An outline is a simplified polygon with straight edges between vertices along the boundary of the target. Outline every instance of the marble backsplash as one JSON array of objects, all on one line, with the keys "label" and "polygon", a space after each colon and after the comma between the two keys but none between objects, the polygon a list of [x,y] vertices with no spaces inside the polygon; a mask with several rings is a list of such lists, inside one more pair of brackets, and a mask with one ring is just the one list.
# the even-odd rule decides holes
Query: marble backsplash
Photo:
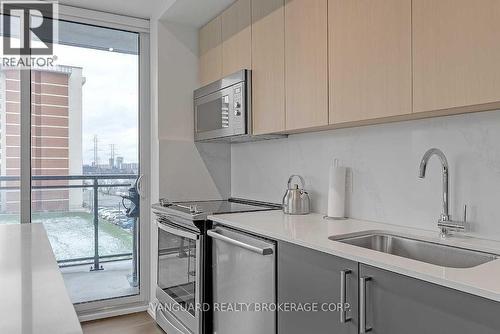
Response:
[{"label": "marble backsplash", "polygon": [[286,182],[290,174],[300,174],[306,179],[306,189],[310,192],[313,212],[325,213],[327,208],[328,174],[329,165],[334,158],[339,159],[341,164],[349,168],[347,184],[347,214],[353,218],[437,230],[436,223],[441,211],[441,172],[439,160],[434,157],[429,164],[426,179],[418,179],[417,173],[420,160],[425,151],[432,147],[440,148],[447,156],[450,166],[450,185],[451,213],[453,218],[462,219],[463,205],[467,203],[469,210],[469,229],[472,234],[500,241],[500,111],[487,112],[363,127],[293,135],[285,139],[231,145],[231,196],[276,202],[280,202],[286,187]]}]

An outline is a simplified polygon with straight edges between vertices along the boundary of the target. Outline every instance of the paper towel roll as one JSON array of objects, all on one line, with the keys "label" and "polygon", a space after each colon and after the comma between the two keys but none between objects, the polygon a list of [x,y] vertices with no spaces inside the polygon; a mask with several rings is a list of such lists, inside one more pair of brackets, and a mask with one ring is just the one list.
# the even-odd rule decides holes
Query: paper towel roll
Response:
[{"label": "paper towel roll", "polygon": [[337,160],[330,166],[329,175],[328,207],[327,216],[333,218],[345,218],[345,206],[346,184],[346,167],[341,167],[337,166]]}]

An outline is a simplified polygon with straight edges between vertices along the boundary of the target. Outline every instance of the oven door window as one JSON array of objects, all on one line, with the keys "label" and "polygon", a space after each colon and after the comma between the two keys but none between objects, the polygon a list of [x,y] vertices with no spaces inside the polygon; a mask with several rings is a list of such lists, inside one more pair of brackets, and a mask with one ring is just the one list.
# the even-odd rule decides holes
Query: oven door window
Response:
[{"label": "oven door window", "polygon": [[196,285],[198,274],[197,262],[198,246],[197,240],[183,236],[176,235],[159,228],[158,231],[158,285],[166,294],[195,317]]}]

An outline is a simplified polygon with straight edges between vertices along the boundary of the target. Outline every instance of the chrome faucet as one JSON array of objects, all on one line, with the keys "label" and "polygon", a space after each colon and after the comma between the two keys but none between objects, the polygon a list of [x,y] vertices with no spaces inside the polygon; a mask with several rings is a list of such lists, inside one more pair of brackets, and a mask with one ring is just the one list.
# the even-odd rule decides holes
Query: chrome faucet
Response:
[{"label": "chrome faucet", "polygon": [[426,175],[427,164],[431,157],[435,155],[440,159],[442,167],[442,212],[438,222],[438,226],[441,232],[441,236],[444,237],[449,234],[450,231],[464,231],[465,229],[467,207],[464,208],[464,222],[456,222],[452,220],[449,211],[449,167],[447,159],[443,152],[436,148],[432,148],[425,153],[421,161],[419,171],[419,178],[423,179]]}]

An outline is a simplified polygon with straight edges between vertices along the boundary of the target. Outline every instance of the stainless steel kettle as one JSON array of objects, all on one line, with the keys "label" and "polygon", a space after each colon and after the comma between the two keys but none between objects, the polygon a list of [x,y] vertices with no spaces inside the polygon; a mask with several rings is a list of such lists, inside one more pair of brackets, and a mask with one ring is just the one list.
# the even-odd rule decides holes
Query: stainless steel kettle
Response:
[{"label": "stainless steel kettle", "polygon": [[[302,215],[310,213],[310,201],[309,194],[304,190],[305,184],[304,179],[299,175],[291,175],[288,180],[287,190],[286,191],[282,201],[282,206],[284,214],[297,215]],[[292,184],[293,177],[299,178],[301,182],[301,189],[298,184]]]}]

